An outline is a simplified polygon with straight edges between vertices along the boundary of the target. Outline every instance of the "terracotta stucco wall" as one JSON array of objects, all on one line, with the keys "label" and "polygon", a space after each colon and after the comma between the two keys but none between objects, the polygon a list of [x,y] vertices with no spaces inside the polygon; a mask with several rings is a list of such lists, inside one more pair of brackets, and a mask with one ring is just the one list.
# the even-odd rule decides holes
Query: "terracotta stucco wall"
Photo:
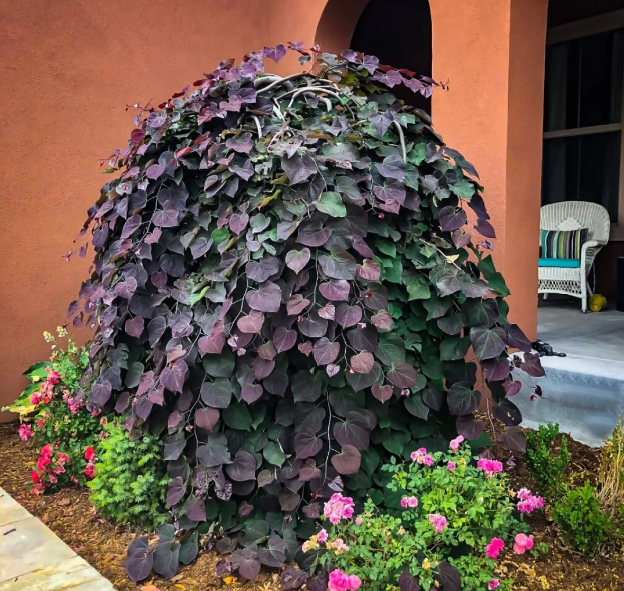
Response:
[{"label": "terracotta stucco wall", "polygon": [[63,322],[68,303],[74,298],[88,265],[77,257],[68,264],[62,258],[83,222],[86,209],[97,197],[104,180],[98,161],[126,142],[132,123],[133,112],[124,110],[127,104],[154,99],[157,103],[212,69],[224,57],[240,55],[269,41],[269,15],[263,2],[245,2],[226,0],[186,0],[182,2],[139,0],[106,6],[91,0],[59,1],[0,2],[0,109],[2,113],[0,173],[0,245],[2,276],[0,292],[0,405],[9,402],[23,386],[22,369],[50,353],[40,334]]},{"label": "terracotta stucco wall", "polygon": [[[340,50],[347,47],[365,0],[271,0],[187,0],[175,3],[158,0],[135,0],[119,10],[89,0],[0,2],[0,105],[4,123],[0,128],[0,203],[2,270],[0,289],[0,404],[8,403],[25,384],[19,372],[50,352],[40,335],[64,321],[67,304],[74,297],[87,269],[86,262],[75,257],[69,265],[62,260],[83,220],[85,210],[97,197],[103,179],[97,162],[125,143],[132,125],[132,114],[125,105],[152,99],[157,103],[213,67],[222,59],[286,40],[323,41],[327,49]],[[508,193],[531,202],[539,198],[539,150],[533,125],[541,129],[541,70],[544,0],[436,0],[432,2],[434,77],[450,82],[450,91],[434,95],[433,110],[436,126],[448,143],[461,150],[480,170],[494,224],[499,234],[496,255],[514,292],[512,314],[531,333],[535,325],[533,277],[506,264],[507,254],[518,237],[510,228],[518,215],[538,215],[509,205]],[[509,166],[508,150],[526,134],[521,165]],[[510,89],[521,89],[531,84],[530,107],[510,97]],[[274,70],[283,74],[300,68],[292,55]],[[538,43],[537,49],[509,60],[524,43]]]}]

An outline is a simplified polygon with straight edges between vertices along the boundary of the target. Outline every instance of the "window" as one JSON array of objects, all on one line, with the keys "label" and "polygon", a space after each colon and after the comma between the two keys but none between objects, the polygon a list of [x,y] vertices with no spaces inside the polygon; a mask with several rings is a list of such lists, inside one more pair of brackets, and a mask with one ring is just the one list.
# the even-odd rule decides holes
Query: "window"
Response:
[{"label": "window", "polygon": [[549,45],[546,50],[546,63],[542,202],[546,204],[569,200],[589,201],[603,205],[609,212],[612,222],[617,223],[620,179],[622,104],[622,69],[624,58],[624,30],[615,30]]}]

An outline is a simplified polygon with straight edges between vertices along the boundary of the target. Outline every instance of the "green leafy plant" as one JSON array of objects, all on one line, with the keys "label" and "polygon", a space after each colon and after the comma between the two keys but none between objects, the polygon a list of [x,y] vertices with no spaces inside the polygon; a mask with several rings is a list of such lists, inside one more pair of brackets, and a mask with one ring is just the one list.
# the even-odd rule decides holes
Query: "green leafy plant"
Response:
[{"label": "green leafy plant", "polygon": [[[518,507],[510,494],[509,483],[499,462],[473,457],[469,447],[465,446],[454,453],[439,452],[429,455],[425,449],[414,452],[412,462],[405,464],[390,463],[381,469],[393,476],[386,489],[385,512],[381,511],[369,498],[359,514],[354,513],[353,500],[336,493],[325,506],[324,517],[332,525],[311,537],[303,546],[304,552],[317,552],[316,560],[326,571],[316,577],[354,577],[352,585],[341,588],[354,589],[361,584],[363,589],[374,591],[429,589],[440,586],[447,591],[463,591],[489,589],[511,589],[511,581],[499,580],[496,575],[496,559],[511,551],[521,554],[533,548],[533,536],[527,536],[528,531],[519,514],[529,512]],[[532,511],[539,507],[538,499],[524,489],[518,497],[534,501]]]},{"label": "green leafy plant", "polygon": [[93,476],[94,466],[103,426],[107,420],[100,410],[90,406],[81,384],[84,372],[88,365],[88,356],[86,350],[77,346],[69,337],[64,327],[57,327],[58,338],[44,331],[44,339],[51,344],[52,354],[49,361],[34,364],[24,373],[32,382],[7,410],[19,413],[24,422],[19,426],[19,436],[24,441],[31,439],[40,447],[40,455],[31,474],[33,484],[31,491],[35,493],[58,489],[71,484],[83,484]]},{"label": "green leafy plant", "polygon": [[163,457],[163,442],[155,436],[146,434],[135,440],[131,441],[126,430],[110,422],[105,428],[107,437],[103,439],[95,470],[95,477],[87,484],[91,490],[91,499],[95,507],[102,516],[116,522],[142,526],[153,529],[166,522],[169,515],[165,502],[166,489],[169,478],[166,473]]},{"label": "green leafy plant", "polygon": [[609,511],[613,517],[619,513],[619,508],[624,507],[624,417],[619,417],[618,422],[610,438],[606,441],[601,451],[601,455],[598,482],[599,497],[602,507]]},{"label": "green leafy plant", "polygon": [[[464,361],[472,351],[481,364],[494,400],[493,413],[510,427],[502,440],[516,449],[523,449],[520,411],[508,395],[519,384],[509,376],[513,365],[535,376],[544,374],[525,334],[507,319],[507,288],[490,255],[494,236],[475,168],[436,134],[427,115],[397,100],[388,90],[398,84],[428,96],[437,84],[403,70],[381,66],[377,58],[346,51],[341,57],[289,44],[307,70],[284,78],[265,73],[265,58],[277,61],[288,52],[284,45],[251,53],[237,66],[230,60],[157,107],[141,108],[127,146],[111,156],[106,171],[118,175],[105,185],[84,226],[95,252],[94,272],[69,310],[79,324],[95,314],[96,331],[90,357],[94,383],[89,396],[94,407],[120,412],[133,437],[142,432],[167,432],[164,458],[177,467],[167,489],[173,515],[207,523],[206,502],[237,502],[236,520],[228,524],[245,546],[243,531],[258,521],[271,530],[271,515],[278,511],[301,535],[312,527],[321,500],[342,484],[360,499],[375,485],[379,465],[394,455],[405,458],[421,445],[443,445],[458,433],[476,439],[485,426],[473,414],[480,404],[476,364]],[[294,559],[288,545],[280,552],[234,554],[240,575],[253,574],[260,563],[270,565]],[[129,560],[131,577],[145,575],[150,558],[139,551]],[[509,357],[509,347],[527,352],[523,359]]]},{"label": "green leafy plant", "polygon": [[570,461],[570,453],[568,449],[566,436],[562,436],[560,445],[555,444],[559,434],[559,424],[554,424],[540,425],[539,431],[526,431],[526,448],[525,459],[528,467],[538,486],[538,490],[551,499],[556,499],[565,494],[566,470]]},{"label": "green leafy plant", "polygon": [[610,516],[601,509],[596,489],[587,482],[581,487],[569,489],[560,501],[555,504],[552,511],[553,519],[560,529],[563,537],[579,551],[588,555],[596,555],[601,545],[608,541],[609,537],[613,530]]}]

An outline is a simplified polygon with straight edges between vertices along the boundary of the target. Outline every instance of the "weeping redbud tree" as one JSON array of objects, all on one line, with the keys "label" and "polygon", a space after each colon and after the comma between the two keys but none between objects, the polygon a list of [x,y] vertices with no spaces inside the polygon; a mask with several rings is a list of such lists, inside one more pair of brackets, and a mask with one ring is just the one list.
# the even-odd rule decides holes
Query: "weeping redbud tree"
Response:
[{"label": "weeping redbud tree", "polygon": [[219,549],[233,551],[229,562],[243,577],[254,578],[261,564],[274,567],[298,558],[298,541],[312,532],[324,500],[337,490],[361,500],[368,494],[381,505],[385,495],[378,467],[392,455],[406,459],[415,448],[443,449],[458,432],[471,440],[479,437],[484,426],[472,416],[483,398],[476,387],[479,371],[493,396],[493,413],[511,427],[501,437],[511,447],[522,448],[519,410],[509,398],[520,386],[509,374],[515,364],[534,376],[542,373],[537,357],[512,358],[507,348],[530,351],[530,344],[518,326],[507,322],[507,288],[489,253],[494,236],[474,167],[435,133],[428,115],[398,101],[388,89],[401,84],[428,97],[436,83],[407,71],[381,66],[377,58],[346,51],[340,57],[289,45],[311,69],[285,78],[265,73],[264,58],[279,60],[286,52],[284,45],[249,54],[238,67],[228,62],[156,108],[142,108],[127,147],[112,156],[107,170],[120,176],[103,187],[99,201],[90,209],[84,232],[91,231],[95,269],[70,309],[79,322],[94,323],[97,329],[91,350],[90,405],[122,414],[131,437],[148,430],[166,437],[165,456],[170,477],[167,500],[172,509],[172,525],[164,529],[155,551],[142,537],[131,546],[127,563],[131,579],[145,578],[152,568],[160,575],[173,576],[180,562],[189,562],[214,530],[223,533]]}]

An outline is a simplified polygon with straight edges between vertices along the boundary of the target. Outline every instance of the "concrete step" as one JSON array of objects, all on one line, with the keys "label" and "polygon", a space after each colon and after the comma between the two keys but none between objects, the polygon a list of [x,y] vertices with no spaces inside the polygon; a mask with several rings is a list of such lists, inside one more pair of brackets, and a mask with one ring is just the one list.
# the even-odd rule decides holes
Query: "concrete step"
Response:
[{"label": "concrete step", "polygon": [[[538,379],[527,378],[526,374],[519,372],[517,377],[526,384],[513,400],[523,412],[523,425],[535,429],[541,424],[558,423],[562,432],[568,433],[576,440],[593,447],[600,447],[604,440],[610,436],[617,423],[618,415],[624,415],[624,362],[594,358],[590,356],[570,355],[564,358],[556,357],[542,357],[542,363],[546,371],[546,376]],[[543,392],[543,398],[530,402],[531,391],[528,385],[532,379],[540,385]]]}]

